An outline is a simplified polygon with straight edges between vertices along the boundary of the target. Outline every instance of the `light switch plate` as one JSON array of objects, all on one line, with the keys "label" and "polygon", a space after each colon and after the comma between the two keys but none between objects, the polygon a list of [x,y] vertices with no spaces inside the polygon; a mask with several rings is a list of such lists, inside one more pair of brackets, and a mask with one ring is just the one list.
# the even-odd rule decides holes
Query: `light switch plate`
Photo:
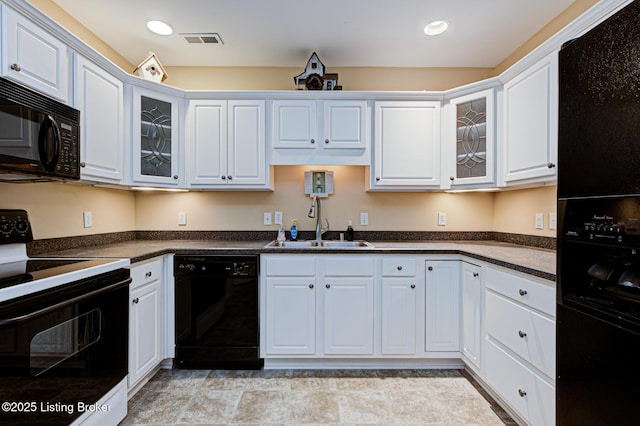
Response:
[{"label": "light switch plate", "polygon": [[90,211],[87,211],[83,212],[83,224],[84,228],[88,228],[92,227],[92,212]]},{"label": "light switch plate", "polygon": [[264,212],[263,220],[263,224],[266,226],[271,225],[272,223],[272,216],[271,212]]},{"label": "light switch plate", "polygon": [[283,220],[283,213],[280,211],[276,211],[275,213],[274,220],[275,224],[281,225]]},{"label": "light switch plate", "polygon": [[552,230],[556,230],[557,228],[557,214],[554,212],[550,212],[549,215],[549,229]]},{"label": "light switch plate", "polygon": [[536,213],[535,218],[535,228],[538,229],[544,229],[544,217],[543,213]]},{"label": "light switch plate", "polygon": [[438,226],[445,226],[446,224],[446,213],[444,212],[439,212],[438,215]]},{"label": "light switch plate", "polygon": [[360,225],[363,226],[368,226],[368,213],[366,212],[361,212],[360,215]]},{"label": "light switch plate", "polygon": [[187,222],[187,217],[186,212],[179,212],[178,215],[178,225],[181,226],[186,226]]}]

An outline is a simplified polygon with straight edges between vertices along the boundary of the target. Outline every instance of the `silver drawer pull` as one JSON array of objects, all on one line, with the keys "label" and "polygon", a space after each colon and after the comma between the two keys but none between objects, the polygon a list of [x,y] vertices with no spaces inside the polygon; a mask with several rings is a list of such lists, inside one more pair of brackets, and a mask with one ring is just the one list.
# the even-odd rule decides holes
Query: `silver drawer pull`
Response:
[{"label": "silver drawer pull", "polygon": [[134,298],[132,302],[135,304],[138,304],[139,302],[139,298]]},{"label": "silver drawer pull", "polygon": [[330,284],[326,284],[325,287],[328,289],[331,287]]},{"label": "silver drawer pull", "polygon": [[397,266],[397,270],[400,271],[402,271],[403,267],[402,269],[402,266],[398,265],[400,266]]},{"label": "silver drawer pull", "polygon": [[415,289],[416,287],[416,285],[414,284],[412,284],[410,285],[411,289]]},{"label": "silver drawer pull", "polygon": [[522,331],[519,331],[518,334],[520,338],[523,338],[527,336],[527,334]]},{"label": "silver drawer pull", "polygon": [[152,272],[151,271],[147,271],[149,272],[146,272],[145,276],[146,278],[150,278],[152,276]]},{"label": "silver drawer pull", "polygon": [[521,389],[518,389],[518,392],[519,396],[524,398],[527,394],[526,392]]},{"label": "silver drawer pull", "polygon": [[10,69],[16,71],[16,72],[20,72],[21,70],[21,68],[19,64],[15,63],[10,65]]},{"label": "silver drawer pull", "polygon": [[475,278],[479,277],[479,273],[477,272],[473,272],[473,277],[477,277]]},{"label": "silver drawer pull", "polygon": [[315,288],[314,287],[314,284],[309,284],[308,288],[309,287],[311,289]]},{"label": "silver drawer pull", "polygon": [[528,294],[528,292],[527,291],[523,289],[519,289],[519,292],[520,296],[524,296]]}]

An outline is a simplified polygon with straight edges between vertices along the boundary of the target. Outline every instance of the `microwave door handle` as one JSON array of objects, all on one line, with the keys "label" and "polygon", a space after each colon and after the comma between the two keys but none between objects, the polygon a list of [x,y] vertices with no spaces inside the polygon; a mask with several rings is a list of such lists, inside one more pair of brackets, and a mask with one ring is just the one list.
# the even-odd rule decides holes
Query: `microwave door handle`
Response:
[{"label": "microwave door handle", "polygon": [[[61,144],[59,128],[54,118],[50,115],[46,115],[40,127],[38,143],[39,149],[40,159],[46,171],[53,172],[58,161],[60,153],[60,148]],[[52,140],[48,140],[49,131],[51,131],[53,137]]]},{"label": "microwave door handle", "polygon": [[130,277],[126,279],[99,289],[56,304],[24,315],[8,319],[0,319],[0,328],[4,327],[33,318],[40,315],[45,314],[75,303],[80,302],[85,300],[119,288],[128,285],[133,281]]}]

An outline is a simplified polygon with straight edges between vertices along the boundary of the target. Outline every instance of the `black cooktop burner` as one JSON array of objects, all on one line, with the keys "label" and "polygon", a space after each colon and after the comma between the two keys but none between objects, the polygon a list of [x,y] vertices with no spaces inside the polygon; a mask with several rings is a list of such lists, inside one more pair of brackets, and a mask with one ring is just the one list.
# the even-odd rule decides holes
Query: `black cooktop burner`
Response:
[{"label": "black cooktop burner", "polygon": [[30,259],[0,264],[0,288],[4,288],[24,283],[47,278],[96,266],[112,262],[114,260],[96,260],[74,259]]}]

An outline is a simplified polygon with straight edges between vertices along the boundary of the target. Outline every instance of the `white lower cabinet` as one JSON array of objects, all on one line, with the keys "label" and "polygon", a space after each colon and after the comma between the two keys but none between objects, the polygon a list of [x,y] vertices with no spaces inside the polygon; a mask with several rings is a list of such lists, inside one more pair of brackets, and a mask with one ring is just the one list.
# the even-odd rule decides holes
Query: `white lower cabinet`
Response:
[{"label": "white lower cabinet", "polygon": [[509,272],[495,268],[485,268],[485,306],[484,379],[493,390],[527,423],[534,425],[553,425],[555,420],[555,290],[553,283],[515,272]]},{"label": "white lower cabinet", "polygon": [[461,353],[464,361],[478,373],[481,368],[482,315],[482,297],[483,291],[481,271],[482,267],[466,262],[462,262],[461,289],[461,314],[462,319],[461,328]]},{"label": "white lower cabinet", "polygon": [[417,348],[416,330],[417,326],[418,284],[416,277],[416,260],[412,258],[400,257],[387,257],[382,259],[382,274],[381,285],[382,289],[381,300],[382,304],[381,321],[382,326],[381,335],[381,355],[415,355]]},{"label": "white lower cabinet", "polygon": [[427,261],[426,269],[425,290],[426,295],[425,306],[426,315],[425,322],[425,352],[452,351],[460,351],[459,336],[460,290],[460,262],[453,260],[445,260],[443,261]]},{"label": "white lower cabinet", "polygon": [[163,337],[164,333],[163,324],[164,301],[163,294],[163,258],[158,258],[153,260],[134,264],[131,268],[132,283],[130,284],[129,317],[129,364],[128,386],[131,390],[144,376],[155,368],[162,360]]},{"label": "white lower cabinet", "polygon": [[316,338],[316,300],[315,277],[283,277],[279,276],[266,278],[266,325],[265,329],[266,341],[266,350],[268,354],[309,355],[315,354],[316,348],[315,342]]}]

